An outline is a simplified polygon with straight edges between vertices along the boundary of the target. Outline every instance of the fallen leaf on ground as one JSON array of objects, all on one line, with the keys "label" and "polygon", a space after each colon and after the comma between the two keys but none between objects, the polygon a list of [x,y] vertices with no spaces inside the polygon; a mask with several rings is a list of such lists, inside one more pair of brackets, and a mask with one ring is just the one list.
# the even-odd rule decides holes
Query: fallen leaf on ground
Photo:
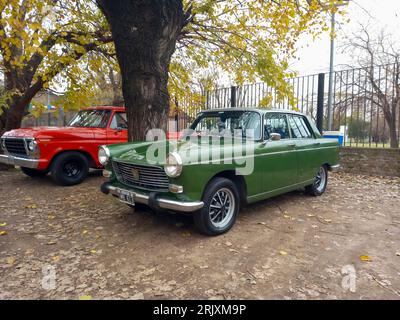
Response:
[{"label": "fallen leaf on ground", "polygon": [[54,245],[58,242],[54,241],[50,241],[45,244],[49,245]]},{"label": "fallen leaf on ground", "polygon": [[81,295],[83,296],[79,296],[79,300],[92,300],[93,299],[91,295]]},{"label": "fallen leaf on ground", "polygon": [[53,220],[55,217],[55,215],[48,215],[48,219],[51,220]]},{"label": "fallen leaf on ground", "polygon": [[97,252],[98,251],[93,249],[89,251],[93,254],[96,254]]},{"label": "fallen leaf on ground", "polygon": [[191,233],[189,232],[184,232],[180,235],[182,235],[182,237],[186,238],[191,236]]},{"label": "fallen leaf on ground", "polygon": [[373,260],[367,255],[361,255],[360,258],[361,261],[367,262],[371,262]]},{"label": "fallen leaf on ground", "polygon": [[88,230],[83,230],[82,234],[84,234],[84,235],[88,233]]},{"label": "fallen leaf on ground", "polygon": [[324,221],[329,223],[333,221],[330,219],[324,219]]},{"label": "fallen leaf on ground", "polygon": [[8,224],[4,222],[2,223],[0,223],[0,227],[4,227]]},{"label": "fallen leaf on ground", "polygon": [[266,225],[266,223],[264,222],[258,222],[258,224],[262,225]]},{"label": "fallen leaf on ground", "polygon": [[12,265],[14,264],[16,259],[13,257],[8,257],[6,261],[7,261],[7,264]]},{"label": "fallen leaf on ground", "polygon": [[286,255],[289,254],[285,251],[282,250],[278,253],[281,255]]},{"label": "fallen leaf on ground", "polygon": [[58,256],[53,256],[52,259],[54,262],[58,262],[60,259],[60,257]]},{"label": "fallen leaf on ground", "polygon": [[25,208],[34,209],[38,208],[37,207],[37,205],[35,204],[32,204],[25,206]]},{"label": "fallen leaf on ground", "polygon": [[5,235],[7,235],[7,231],[0,231],[0,236]]},{"label": "fallen leaf on ground", "polygon": [[396,255],[399,256],[400,256],[400,252],[396,252]]}]

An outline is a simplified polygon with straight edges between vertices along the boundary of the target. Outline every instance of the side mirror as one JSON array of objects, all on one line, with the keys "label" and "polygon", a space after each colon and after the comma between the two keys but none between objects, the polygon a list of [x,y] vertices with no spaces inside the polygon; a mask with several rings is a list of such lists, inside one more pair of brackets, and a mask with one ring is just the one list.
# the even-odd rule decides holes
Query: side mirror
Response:
[{"label": "side mirror", "polygon": [[281,139],[281,135],[277,133],[271,133],[270,136],[270,140],[273,141],[280,141]]}]

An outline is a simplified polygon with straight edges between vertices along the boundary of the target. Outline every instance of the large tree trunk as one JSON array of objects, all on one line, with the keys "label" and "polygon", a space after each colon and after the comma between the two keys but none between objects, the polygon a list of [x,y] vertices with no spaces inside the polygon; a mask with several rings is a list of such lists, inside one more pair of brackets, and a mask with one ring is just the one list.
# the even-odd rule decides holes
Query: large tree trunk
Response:
[{"label": "large tree trunk", "polygon": [[144,140],[148,130],[155,128],[166,130],[169,110],[168,77],[169,65],[174,51],[177,39],[184,24],[184,16],[182,0],[98,0],[99,5],[104,13],[110,25],[115,45],[122,76],[122,87],[128,119],[130,141]]},{"label": "large tree trunk", "polygon": [[[5,80],[6,86],[6,91],[11,92],[23,92],[21,93],[15,93],[10,96],[7,101],[8,107],[3,109],[0,118],[0,137],[4,132],[15,129],[20,128],[22,120],[28,113],[28,107],[33,98],[43,87],[43,83],[40,81],[29,87],[24,87],[20,86],[16,87],[10,85],[7,76]],[[21,79],[19,83],[24,83]]]}]

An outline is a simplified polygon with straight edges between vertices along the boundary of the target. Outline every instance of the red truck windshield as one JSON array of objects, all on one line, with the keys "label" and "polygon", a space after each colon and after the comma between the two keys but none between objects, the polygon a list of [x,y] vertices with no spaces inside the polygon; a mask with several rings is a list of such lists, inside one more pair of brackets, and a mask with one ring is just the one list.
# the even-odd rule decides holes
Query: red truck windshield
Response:
[{"label": "red truck windshield", "polygon": [[69,123],[68,126],[73,127],[81,127],[100,128],[104,128],[106,127],[109,120],[110,114],[110,110],[85,110],[77,113],[74,117]]}]

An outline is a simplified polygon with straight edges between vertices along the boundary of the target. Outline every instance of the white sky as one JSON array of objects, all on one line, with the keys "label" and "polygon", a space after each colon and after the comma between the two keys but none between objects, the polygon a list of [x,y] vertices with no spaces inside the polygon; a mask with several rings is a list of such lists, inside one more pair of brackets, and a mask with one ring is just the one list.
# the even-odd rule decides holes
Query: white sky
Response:
[{"label": "white sky", "polygon": [[[350,5],[346,8],[347,13],[345,17],[339,17],[336,26],[337,34],[335,56],[335,69],[340,69],[345,64],[351,64],[351,60],[346,52],[341,52],[340,45],[344,43],[346,34],[349,36],[353,33],[359,30],[359,25],[369,23],[378,31],[384,28],[390,33],[398,34],[400,29],[400,0],[350,0]],[[297,55],[299,60],[291,62],[291,69],[298,72],[299,75],[305,75],[329,71],[330,40],[328,32],[315,41],[310,37],[303,37],[298,44],[299,49]],[[330,16],[327,14],[327,18],[330,26]],[[350,19],[349,23],[342,21]]]}]

